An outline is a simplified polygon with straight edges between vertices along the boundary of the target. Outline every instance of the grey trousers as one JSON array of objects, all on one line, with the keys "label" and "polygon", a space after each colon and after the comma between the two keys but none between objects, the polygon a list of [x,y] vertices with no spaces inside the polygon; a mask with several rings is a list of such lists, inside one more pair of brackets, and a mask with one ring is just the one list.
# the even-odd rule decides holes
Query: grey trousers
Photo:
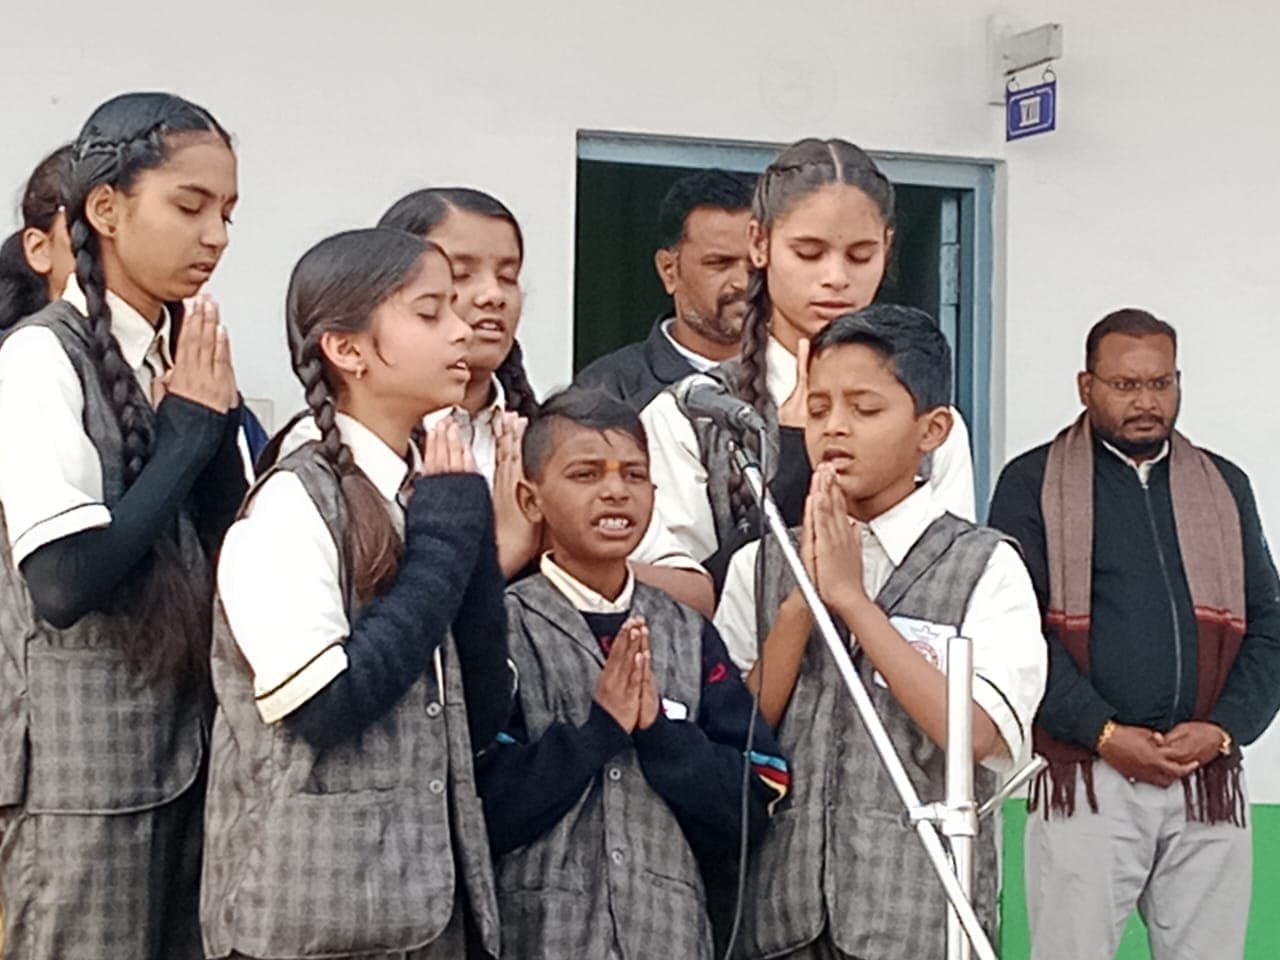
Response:
[{"label": "grey trousers", "polygon": [[1243,957],[1252,883],[1251,829],[1226,824],[1208,825],[1186,820],[1182,784],[1164,788],[1129,781],[1099,759],[1093,766],[1099,813],[1091,813],[1079,782],[1075,815],[1044,820],[1043,811],[1029,812],[1025,838],[1025,873],[1033,960],[1112,960],[1131,911],[1136,907],[1147,926],[1153,960],[1238,960]]}]

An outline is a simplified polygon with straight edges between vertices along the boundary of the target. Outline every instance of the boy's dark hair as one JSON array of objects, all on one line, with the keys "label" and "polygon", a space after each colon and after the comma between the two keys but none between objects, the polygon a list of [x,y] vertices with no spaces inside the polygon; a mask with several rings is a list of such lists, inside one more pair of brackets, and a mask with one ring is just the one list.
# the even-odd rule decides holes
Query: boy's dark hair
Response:
[{"label": "boy's dark hair", "polygon": [[23,318],[38,311],[48,303],[48,288],[46,278],[35,272],[27,262],[23,242],[23,232],[31,227],[49,233],[60,209],[64,210],[68,199],[72,146],[67,144],[48,155],[36,166],[25,187],[20,204],[21,226],[0,245],[0,331],[10,328]]},{"label": "boy's dark hair", "polygon": [[[430,232],[443,223],[453,209],[506,221],[513,228],[521,260],[524,254],[524,238],[519,223],[514,214],[501,200],[481,190],[464,187],[437,187],[417,190],[396,201],[379,219],[377,227],[401,230],[428,239]],[[537,407],[536,395],[525,371],[521,344],[515,339],[507,356],[494,373],[505,391],[507,408],[527,417],[532,417]]]},{"label": "boy's dark hair", "polygon": [[556,421],[565,421],[584,428],[601,432],[618,431],[629,435],[647,455],[648,449],[646,432],[638,414],[631,406],[598,389],[579,387],[570,387],[548,397],[526,429],[522,444],[522,454],[525,473],[531,480],[541,480],[544,468],[555,447],[554,434]]},{"label": "boy's dark hair", "polygon": [[942,332],[929,314],[916,308],[892,304],[874,304],[833,320],[814,337],[811,344],[810,361],[824,351],[841,345],[860,344],[870,347],[891,363],[895,377],[912,396],[917,414],[951,404],[952,362],[950,348]]},{"label": "boy's dark hair", "polygon": [[713,207],[733,212],[750,210],[755,177],[714,168],[697,171],[681,178],[672,185],[660,203],[658,217],[658,240],[660,247],[666,249],[676,246],[683,237],[687,218],[694,209],[701,207]]},{"label": "boy's dark hair", "polygon": [[1092,327],[1087,336],[1086,345],[1086,370],[1092,372],[1097,358],[1097,353],[1103,338],[1114,333],[1138,337],[1149,336],[1166,336],[1171,340],[1176,354],[1178,340],[1176,330],[1169,324],[1147,311],[1136,308],[1124,308],[1106,315]]}]

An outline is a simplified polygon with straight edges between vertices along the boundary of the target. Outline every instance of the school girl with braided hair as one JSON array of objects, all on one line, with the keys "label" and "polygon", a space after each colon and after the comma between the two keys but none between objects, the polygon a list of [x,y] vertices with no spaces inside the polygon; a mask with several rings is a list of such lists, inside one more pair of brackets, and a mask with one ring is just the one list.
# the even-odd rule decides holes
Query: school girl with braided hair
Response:
[{"label": "school girl with braided hair", "polygon": [[454,311],[450,263],[439,248],[400,230],[353,230],[322,241],[300,259],[290,281],[286,308],[288,345],[318,436],[288,453],[258,482],[228,534],[218,567],[212,671],[218,706],[213,733],[202,907],[207,957],[448,958],[499,953],[489,849],[472,770],[472,746],[489,744],[507,718],[513,686],[506,655],[505,618],[489,491],[454,420],[428,430],[422,451],[413,439],[427,411],[463,402],[472,330]]},{"label": "school girl with braided hair", "polygon": [[[528,520],[517,504],[516,488],[523,475],[521,444],[525,427],[538,408],[537,399],[525,373],[520,345],[516,339],[524,300],[519,278],[525,253],[523,233],[513,212],[493,195],[470,187],[424,188],[402,197],[383,214],[378,226],[404,230],[438,244],[450,258],[457,297],[456,308],[474,332],[469,357],[471,376],[462,404],[431,413],[424,422],[430,426],[451,415],[457,421],[493,491],[500,564],[510,580],[536,571],[534,563],[544,545],[542,528]],[[633,558],[640,579],[709,614],[714,603],[709,581],[701,567],[668,535],[654,537],[645,552]]]},{"label": "school girl with braided hair", "polygon": [[[808,343],[829,321],[872,303],[885,275],[893,241],[894,193],[892,184],[865,152],[845,140],[808,138],[787,147],[759,177],[752,204],[748,304],[740,358],[723,365],[717,373],[735,395],[750,403],[766,420],[774,470],[770,485],[788,523],[799,524],[811,472],[803,441]],[[707,566],[719,585],[732,552],[758,534],[749,492],[732,462],[727,435],[707,423],[691,423],[678,409],[673,391],[656,396],[641,415],[652,441],[652,472],[658,495],[658,508],[669,529],[687,550]],[[945,445],[933,455],[929,480],[948,509],[969,520],[974,516],[974,493],[967,431],[958,411],[953,411],[955,426]]]},{"label": "school girl with braided hair", "polygon": [[214,304],[204,298],[182,307],[207,281],[228,243],[228,221],[237,199],[236,161],[227,133],[206,110],[169,93],[134,93],[113,98],[94,111],[72,146],[65,212],[76,270],[62,297],[17,325],[0,346],[0,675],[0,892],[5,908],[5,951],[10,958],[199,958],[201,954],[197,906],[207,729],[211,580],[210,561],[246,489],[236,441],[239,404],[226,335]]},{"label": "school girl with braided hair", "polygon": [[0,244],[0,334],[60,296],[75,266],[66,219],[71,153],[71,145],[64,145],[46,156],[35,168],[24,187],[20,204],[21,226]]}]

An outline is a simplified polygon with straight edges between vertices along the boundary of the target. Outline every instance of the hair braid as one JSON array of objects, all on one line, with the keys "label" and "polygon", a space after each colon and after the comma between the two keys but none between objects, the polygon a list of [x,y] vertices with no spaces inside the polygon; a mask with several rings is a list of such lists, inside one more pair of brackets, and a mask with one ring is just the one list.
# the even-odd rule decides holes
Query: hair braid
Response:
[{"label": "hair braid", "polygon": [[81,213],[73,222],[69,230],[76,264],[76,278],[85,296],[87,328],[97,364],[102,374],[104,388],[121,430],[124,475],[123,484],[126,489],[136,480],[150,456],[153,436],[149,405],[111,329],[111,312],[106,300],[106,284],[100,259],[97,255],[97,236]]},{"label": "hair braid", "polygon": [[524,367],[522,349],[518,341],[513,341],[512,346],[506,357],[496,370],[495,375],[505,391],[507,408],[531,420],[539,410],[537,398]]},{"label": "hair braid", "polygon": [[365,603],[387,588],[398,573],[404,543],[391,523],[372,483],[356,464],[350,447],[343,442],[336,420],[337,401],[328,381],[318,337],[309,337],[303,344],[295,370],[304,388],[305,400],[320,432],[319,451],[338,477],[343,496],[354,522],[349,522],[345,528],[355,595],[359,603]]}]

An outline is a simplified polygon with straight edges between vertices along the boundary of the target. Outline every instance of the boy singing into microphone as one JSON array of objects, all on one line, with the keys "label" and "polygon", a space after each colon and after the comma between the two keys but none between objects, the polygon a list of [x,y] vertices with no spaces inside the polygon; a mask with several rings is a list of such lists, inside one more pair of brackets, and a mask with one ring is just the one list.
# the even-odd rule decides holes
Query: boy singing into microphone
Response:
[{"label": "boy singing into microphone", "polygon": [[587,957],[608,960],[712,960],[712,935],[702,871],[718,878],[736,871],[745,801],[749,842],[755,845],[789,784],[788,767],[710,622],[663,593],[636,582],[626,560],[648,525],[653,507],[645,432],[632,408],[601,393],[572,389],[549,399],[523,437],[525,479],[518,490],[522,511],[545,528],[550,545],[537,574],[512,586],[507,593],[510,650],[519,675],[516,709],[505,733],[476,762],[495,857],[503,936],[512,958]]},{"label": "boy singing into microphone", "polygon": [[[995,771],[1009,769],[1022,754],[1045,681],[1046,653],[1033,586],[1016,550],[997,533],[947,513],[920,477],[921,460],[944,443],[952,427],[950,349],[931,317],[909,307],[874,305],[831,322],[811,342],[805,440],[814,473],[798,538],[802,556],[823,600],[852,644],[855,666],[923,802],[944,796],[947,640],[958,632],[973,641],[973,742],[978,802],[995,792]],[[764,596],[755,596],[756,544],[734,555],[716,620],[736,660],[760,694],[760,707],[793,763],[795,783],[751,866],[744,920],[744,956],[873,960],[914,960],[944,956],[946,898],[820,635],[774,541],[768,540]],[[993,826],[984,822],[976,842],[974,904],[988,931],[994,928],[998,877]],[[757,615],[765,620],[767,639],[756,663]]]}]

